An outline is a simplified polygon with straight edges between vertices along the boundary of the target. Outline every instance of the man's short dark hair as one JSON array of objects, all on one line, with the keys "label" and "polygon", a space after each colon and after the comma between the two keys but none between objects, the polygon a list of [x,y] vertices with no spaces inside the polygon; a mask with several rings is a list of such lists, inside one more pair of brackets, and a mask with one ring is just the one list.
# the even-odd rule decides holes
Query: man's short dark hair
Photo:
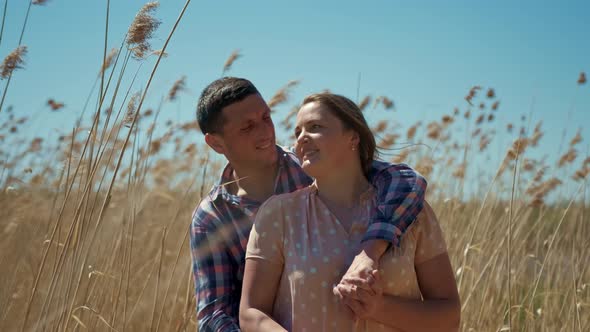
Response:
[{"label": "man's short dark hair", "polygon": [[197,119],[200,127],[203,134],[220,132],[223,125],[222,109],[232,104],[240,101],[251,95],[259,93],[256,87],[247,79],[232,77],[223,77],[209,84],[203,91],[200,96],[197,108]]}]

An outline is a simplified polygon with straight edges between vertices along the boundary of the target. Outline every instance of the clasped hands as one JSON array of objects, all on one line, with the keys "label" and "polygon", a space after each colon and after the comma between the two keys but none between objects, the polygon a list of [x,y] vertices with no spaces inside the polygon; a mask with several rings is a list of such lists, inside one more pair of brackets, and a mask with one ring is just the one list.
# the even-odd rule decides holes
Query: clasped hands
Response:
[{"label": "clasped hands", "polygon": [[366,319],[371,318],[381,303],[382,299],[382,291],[381,278],[377,269],[378,267],[377,260],[371,257],[364,251],[363,251],[355,257],[351,265],[341,280],[340,283],[333,287],[333,294],[338,297],[346,311],[356,319]]}]

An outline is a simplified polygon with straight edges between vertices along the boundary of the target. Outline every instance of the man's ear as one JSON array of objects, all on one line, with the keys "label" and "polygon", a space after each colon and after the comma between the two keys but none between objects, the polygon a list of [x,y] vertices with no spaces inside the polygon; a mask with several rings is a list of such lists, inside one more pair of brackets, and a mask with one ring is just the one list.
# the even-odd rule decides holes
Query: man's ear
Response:
[{"label": "man's ear", "polygon": [[207,145],[211,147],[214,151],[220,154],[225,154],[225,151],[222,138],[218,135],[216,134],[207,133],[206,135],[205,133],[205,141]]}]

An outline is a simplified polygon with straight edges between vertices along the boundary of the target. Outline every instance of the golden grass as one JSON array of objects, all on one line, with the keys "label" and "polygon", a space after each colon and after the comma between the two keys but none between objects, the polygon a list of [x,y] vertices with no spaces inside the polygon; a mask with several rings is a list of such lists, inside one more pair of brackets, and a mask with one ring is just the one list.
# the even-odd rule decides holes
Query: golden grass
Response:
[{"label": "golden grass", "polygon": [[[186,140],[200,130],[196,121],[163,124],[157,119],[164,105],[173,102],[186,85],[184,76],[176,81],[157,106],[142,112],[141,107],[154,73],[186,6],[187,1],[151,72],[150,80],[140,93],[130,96],[131,85],[123,98],[117,98],[130,56],[142,57],[150,48],[148,40],[159,23],[152,15],[156,2],[142,7],[126,39],[130,48],[113,49],[105,58],[99,72],[101,77],[100,100],[90,123],[82,123],[54,141],[22,137],[19,129],[27,125],[30,118],[15,116],[9,107],[3,115],[9,119],[0,125],[0,233],[0,264],[4,273],[0,274],[0,331],[39,330],[145,331],[195,331],[195,304],[188,238],[191,213],[200,199],[216,179],[223,162],[209,159],[209,148]],[[530,151],[542,145],[543,132],[540,121],[529,136],[521,124],[493,125],[500,103],[494,88],[472,87],[465,98],[469,107],[442,115],[439,121],[419,122],[405,128],[383,120],[373,126],[383,148],[393,148],[401,137],[413,144],[386,159],[408,163],[429,179],[428,199],[440,219],[445,234],[462,301],[462,331],[526,330],[531,331],[582,331],[590,329],[590,255],[587,195],[590,157],[580,155],[581,129],[570,140],[568,150],[553,161],[532,158]],[[490,147],[501,134],[514,137],[498,165],[488,165],[484,171],[474,157],[490,155]],[[373,109],[395,110],[394,101],[384,96],[372,98],[369,94],[358,103],[365,111],[372,101]],[[289,92],[299,81],[289,81],[269,101],[273,108],[289,103]],[[289,132],[297,108],[292,108],[283,119],[274,118],[277,126]],[[241,54],[235,50],[222,67],[225,74]],[[47,105],[56,112],[65,104],[49,98]],[[564,190],[565,182],[576,184],[574,190]],[[581,73],[577,83],[583,85],[587,78]],[[458,126],[466,126],[465,136],[459,133]],[[465,194],[466,188],[476,188],[470,195]],[[506,128],[506,133],[497,133],[495,128]],[[519,129],[518,137],[513,136],[513,128]]]}]

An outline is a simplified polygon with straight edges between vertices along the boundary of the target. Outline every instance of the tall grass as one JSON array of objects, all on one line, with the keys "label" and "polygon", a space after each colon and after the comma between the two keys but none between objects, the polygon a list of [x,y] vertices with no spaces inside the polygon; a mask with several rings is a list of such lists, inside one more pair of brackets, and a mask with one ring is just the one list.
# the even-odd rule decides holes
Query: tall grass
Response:
[{"label": "tall grass", "polygon": [[[148,83],[133,97],[134,79],[128,87],[121,86],[124,77],[138,74],[126,72],[129,61],[154,55],[148,40],[158,23],[152,15],[158,4],[150,3],[140,11],[120,49],[107,53],[108,17],[105,21],[105,45],[101,56],[103,64],[89,95],[100,81],[99,99],[90,124],[78,119],[77,126],[54,141],[24,137],[18,132],[31,120],[6,110],[6,121],[0,125],[1,159],[0,170],[0,264],[5,272],[0,275],[0,329],[4,331],[22,330],[175,331],[195,330],[195,303],[188,240],[189,223],[193,209],[216,179],[223,163],[218,159],[210,159],[207,147],[186,140],[187,134],[199,130],[196,121],[161,124],[160,111],[184,90],[186,77],[179,78],[154,109],[142,110],[143,102],[167,45],[188,4],[188,0],[158,55]],[[379,145],[386,149],[415,143],[384,158],[392,161],[409,163],[429,179],[428,199],[441,221],[462,299],[462,330],[469,331],[512,330],[583,331],[590,329],[590,254],[587,197],[590,158],[577,152],[583,139],[579,131],[571,138],[567,152],[554,161],[533,159],[530,152],[542,146],[543,129],[540,122],[534,126],[496,123],[495,114],[501,110],[494,89],[475,86],[465,97],[468,106],[462,111],[458,108],[436,121],[415,123],[404,130],[386,121],[377,122],[372,130],[379,136]],[[512,136],[519,132],[496,166],[488,163],[482,173],[479,157],[490,155],[489,146],[500,137]],[[393,101],[386,96],[358,96],[361,108],[395,111]],[[290,90],[300,82],[290,81],[268,100],[273,110],[288,104]],[[278,127],[287,131],[291,128],[296,108],[281,119],[274,118]],[[241,53],[234,51],[221,68],[227,73]],[[577,187],[572,191],[561,191],[568,176]],[[64,105],[52,99],[47,106],[58,112]],[[586,84],[583,72],[577,84]]]}]

